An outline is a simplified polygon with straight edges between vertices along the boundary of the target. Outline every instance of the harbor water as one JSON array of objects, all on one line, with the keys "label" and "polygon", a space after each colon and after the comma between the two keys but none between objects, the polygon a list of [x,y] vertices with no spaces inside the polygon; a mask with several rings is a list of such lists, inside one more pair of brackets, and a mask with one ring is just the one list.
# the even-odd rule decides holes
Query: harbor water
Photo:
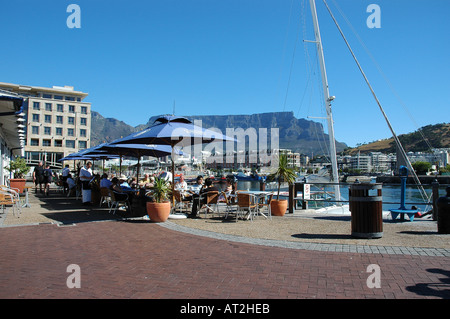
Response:
[{"label": "harbor water", "polygon": [[[382,188],[383,206],[383,210],[396,209],[400,207],[401,195],[401,190],[400,185],[394,185],[384,184]],[[408,209],[415,205],[422,212],[428,211],[432,208],[424,204],[427,200],[423,199],[420,191],[417,186],[407,185],[405,193],[405,205]],[[237,190],[260,190],[260,183],[257,181],[238,181],[237,186]],[[332,198],[334,189],[332,186],[326,186],[318,184],[316,185],[311,185],[311,191],[319,191],[324,192],[329,195],[328,198]],[[341,198],[343,200],[348,200],[349,194],[349,184],[344,184],[340,186]],[[277,183],[267,183],[264,188],[268,191],[277,191]],[[314,203],[312,200],[309,204],[309,208],[318,208],[323,207],[324,203],[320,202]],[[425,185],[423,186],[428,197],[430,198],[432,193],[432,189],[431,185]],[[439,192],[439,196],[445,196],[445,187],[440,187]],[[287,185],[282,185],[280,192],[288,193],[288,189]],[[225,184],[220,184],[217,186],[221,189],[221,185],[225,188]]]}]

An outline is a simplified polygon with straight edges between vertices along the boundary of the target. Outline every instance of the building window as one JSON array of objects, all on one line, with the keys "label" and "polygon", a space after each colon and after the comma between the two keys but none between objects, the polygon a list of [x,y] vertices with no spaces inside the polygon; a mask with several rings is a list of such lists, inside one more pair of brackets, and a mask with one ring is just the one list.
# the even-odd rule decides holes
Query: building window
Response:
[{"label": "building window", "polygon": [[66,140],[66,147],[69,148],[75,148],[75,141],[73,140]]},{"label": "building window", "polygon": [[38,136],[39,132],[39,126],[32,126],[32,134],[37,134]]},{"label": "building window", "polygon": [[62,104],[57,104],[57,111],[60,112],[64,112],[64,105]]},{"label": "building window", "polygon": [[62,140],[54,140],[54,146],[57,147],[62,147]]},{"label": "building window", "polygon": [[39,115],[40,114],[32,114],[32,121],[35,122],[40,122]]},{"label": "building window", "polygon": [[44,135],[51,135],[51,127],[44,127]]},{"label": "building window", "polygon": [[45,110],[48,111],[52,111],[52,104],[50,103],[45,103]]},{"label": "building window", "polygon": [[80,129],[80,137],[86,137],[87,133],[86,135],[86,129]]},{"label": "building window", "polygon": [[63,129],[61,127],[57,127],[56,130],[55,134],[59,136],[62,136]]},{"label": "building window", "polygon": [[66,101],[75,101],[75,97],[67,96],[65,98]]},{"label": "building window", "polygon": [[75,121],[75,118],[73,117],[68,117],[68,124],[73,125],[74,125]]},{"label": "building window", "polygon": [[73,105],[69,105],[69,113],[75,113],[75,106]]},{"label": "building window", "polygon": [[59,124],[63,124],[63,116],[56,116],[56,123]]},{"label": "building window", "polygon": [[85,106],[81,106],[81,114],[87,114],[87,107]]},{"label": "building window", "polygon": [[51,119],[51,115],[45,115],[44,121],[46,122],[44,123],[51,123],[52,122]]},{"label": "building window", "polygon": [[85,141],[79,141],[79,149],[86,149],[87,147],[87,142]]},{"label": "building window", "polygon": [[40,102],[33,102],[33,110],[40,110]]},{"label": "building window", "polygon": [[43,139],[42,147],[43,146],[51,146],[51,140],[47,139]]},{"label": "building window", "polygon": [[31,139],[30,142],[30,146],[39,146],[39,139]]},{"label": "building window", "polygon": [[63,96],[55,95],[54,94],[54,99],[59,100],[63,100]]},{"label": "building window", "polygon": [[68,128],[67,135],[70,136],[74,136],[74,129],[72,128]]},{"label": "building window", "polygon": [[80,118],[80,125],[86,126],[87,124],[87,119],[85,118]]},{"label": "building window", "polygon": [[50,94],[45,94],[45,93],[41,96],[46,99],[51,99],[52,97],[52,95]]}]

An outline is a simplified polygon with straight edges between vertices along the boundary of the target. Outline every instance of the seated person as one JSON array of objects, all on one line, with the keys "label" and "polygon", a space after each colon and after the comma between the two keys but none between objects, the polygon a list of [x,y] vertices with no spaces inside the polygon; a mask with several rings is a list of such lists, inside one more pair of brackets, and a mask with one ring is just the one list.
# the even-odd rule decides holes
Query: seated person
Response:
[{"label": "seated person", "polygon": [[132,190],[131,186],[128,184],[126,176],[122,175],[121,175],[119,180],[119,184],[123,192],[124,191],[128,191]]},{"label": "seated person", "polygon": [[119,178],[115,177],[111,180],[112,185],[111,183],[110,189],[114,191],[115,193],[115,199],[118,201],[124,200],[127,198],[127,194],[124,191],[124,190],[120,184]]},{"label": "seated person", "polygon": [[203,185],[203,176],[199,175],[196,179],[196,183],[190,187],[192,189],[188,191],[192,194],[199,194],[201,189],[202,189]]},{"label": "seated person", "polygon": [[144,176],[144,177],[139,183],[139,187],[144,188],[144,187],[146,188],[150,188],[146,186],[149,184],[150,184],[151,180],[150,182],[150,177],[148,173],[147,172]]},{"label": "seated person", "polygon": [[181,175],[179,180],[180,181],[175,184],[175,190],[179,191],[184,197],[185,192],[187,192],[187,184],[185,180],[183,175]]},{"label": "seated person", "polygon": [[188,217],[192,218],[196,218],[197,216],[198,206],[200,205],[206,204],[207,197],[202,198],[202,202],[200,204],[200,195],[205,193],[214,191],[218,191],[218,187],[213,186],[212,181],[212,179],[208,178],[205,180],[205,184],[200,191],[199,195],[195,194],[194,196],[193,194],[193,200],[192,211],[190,215]]},{"label": "seated person", "polygon": [[130,187],[134,189],[137,188],[138,184],[137,183],[136,177],[133,177],[129,179],[128,183],[130,186]]},{"label": "seated person", "polygon": [[[226,179],[226,187],[224,191],[226,196],[228,197],[230,195],[234,193],[233,188],[233,186],[230,180],[228,179]],[[221,193],[219,197],[219,201],[225,201],[224,195]]]},{"label": "seated person", "polygon": [[104,187],[109,188],[111,186],[112,182],[108,179],[108,176],[105,172],[102,176],[102,177],[100,181],[100,187]]},{"label": "seated person", "polygon": [[69,173],[66,180],[67,185],[68,189],[68,193],[70,197],[73,189],[74,191],[76,188],[76,183],[74,179],[73,179],[71,174]]}]

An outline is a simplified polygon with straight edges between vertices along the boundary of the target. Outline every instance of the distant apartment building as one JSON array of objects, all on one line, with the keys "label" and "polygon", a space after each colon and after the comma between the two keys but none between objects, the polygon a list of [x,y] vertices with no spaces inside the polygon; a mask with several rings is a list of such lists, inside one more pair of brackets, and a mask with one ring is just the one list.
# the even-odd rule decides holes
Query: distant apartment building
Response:
[{"label": "distant apartment building", "polygon": [[16,93],[25,99],[23,109],[26,115],[26,124],[25,157],[28,163],[33,165],[41,161],[47,162],[53,165],[59,164],[58,160],[67,155],[78,151],[90,147],[91,123],[91,104],[83,101],[88,94],[80,91],[75,91],[73,87],[69,86],[60,87],[55,85],[51,88],[13,84],[0,82],[0,89]]}]

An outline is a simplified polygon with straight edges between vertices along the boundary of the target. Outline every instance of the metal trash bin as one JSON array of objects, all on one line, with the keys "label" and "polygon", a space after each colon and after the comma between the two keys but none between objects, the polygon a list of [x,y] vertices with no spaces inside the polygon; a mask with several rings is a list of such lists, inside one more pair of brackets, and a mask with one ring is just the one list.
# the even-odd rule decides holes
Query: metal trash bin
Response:
[{"label": "metal trash bin", "polygon": [[350,186],[349,191],[349,208],[351,212],[351,237],[372,239],[373,238],[381,238],[383,234],[382,205],[382,184],[364,183],[355,183]]},{"label": "metal trash bin", "polygon": [[438,228],[438,233],[443,234],[450,234],[450,186],[447,186],[446,191],[447,195],[439,198],[438,198],[437,202],[436,202],[438,210],[437,224]]}]

